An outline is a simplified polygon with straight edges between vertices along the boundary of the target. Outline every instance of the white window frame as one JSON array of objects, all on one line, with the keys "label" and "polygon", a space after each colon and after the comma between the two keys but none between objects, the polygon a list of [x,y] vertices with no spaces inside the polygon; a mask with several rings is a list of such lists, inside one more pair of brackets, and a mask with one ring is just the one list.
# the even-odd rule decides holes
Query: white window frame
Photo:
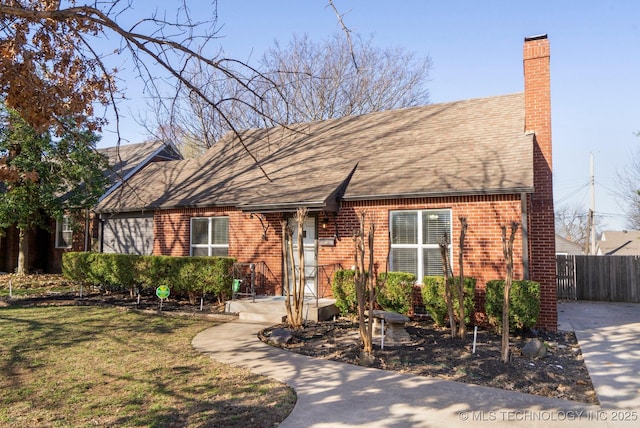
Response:
[{"label": "white window frame", "polygon": [[[73,241],[73,231],[71,225],[71,216],[67,215],[64,215],[61,220],[56,219],[56,224],[55,247],[58,248],[71,248]],[[68,239],[60,239],[64,238],[64,234],[68,234]]]},{"label": "white window frame", "polygon": [[[199,248],[207,248],[207,256],[212,256],[214,249],[219,250],[224,248],[225,256],[228,256],[229,242],[229,217],[225,216],[214,216],[210,217],[192,217],[190,220],[190,255],[193,257],[194,249]],[[208,239],[206,244],[193,244],[193,224],[194,220],[202,220],[207,219],[207,235]],[[226,244],[214,244],[214,239],[213,235],[214,227],[214,221],[226,220],[227,224],[227,240]]]},{"label": "white window frame", "polygon": [[[452,230],[452,209],[443,208],[439,209],[409,210],[397,210],[389,211],[389,234],[390,244],[389,267],[391,271],[393,264],[393,249],[414,249],[417,253],[417,266],[416,281],[421,284],[425,273],[425,269],[423,265],[424,259],[424,251],[430,249],[439,249],[438,243],[423,243],[423,229],[422,224],[423,216],[435,213],[447,212],[449,217],[449,228],[448,232],[450,245],[449,246],[449,260],[452,261],[452,248],[451,244]],[[392,218],[395,213],[417,213],[417,235],[416,244],[393,244],[393,229]],[[443,275],[441,270],[438,275]]]}]

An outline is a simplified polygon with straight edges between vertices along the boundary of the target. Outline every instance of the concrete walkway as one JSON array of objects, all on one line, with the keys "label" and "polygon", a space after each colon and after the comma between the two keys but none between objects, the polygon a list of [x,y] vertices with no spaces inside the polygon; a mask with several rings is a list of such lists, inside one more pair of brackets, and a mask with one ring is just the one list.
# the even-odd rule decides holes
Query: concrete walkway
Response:
[{"label": "concrete walkway", "polygon": [[[640,412],[640,304],[596,302],[573,302],[558,304],[559,330],[574,331],[580,344],[582,353],[601,405],[604,409],[628,409]],[[640,426],[640,415],[636,426]]]},{"label": "concrete walkway", "polygon": [[[598,333],[604,336],[594,344],[580,342],[587,357],[594,355],[593,360],[586,361],[600,397],[600,388],[605,388],[604,406],[597,406],[424,377],[413,376],[311,358],[281,350],[264,344],[257,339],[256,332],[268,325],[249,321],[234,321],[215,326],[197,335],[193,341],[193,347],[221,362],[247,367],[254,372],[274,378],[293,387],[296,391],[298,400],[290,416],[280,425],[284,428],[315,427],[474,427],[478,426],[561,427],[634,427],[640,424],[637,383],[640,375],[640,354],[636,351],[640,333],[630,333],[627,341],[635,344],[626,348],[621,362],[616,358],[615,374],[609,369],[598,366],[609,360],[597,358],[608,351],[597,346],[610,346],[604,338],[609,330]],[[572,326],[592,331],[592,326],[580,324],[581,313],[594,319],[592,305],[570,303],[560,306],[561,327]],[[602,311],[610,317],[600,318],[600,326],[608,330],[620,312],[602,307]],[[618,399],[606,391],[610,388],[625,391]],[[632,305],[626,309],[635,315],[640,311],[640,305]],[[580,339],[590,333],[576,330]],[[615,383],[606,380],[608,374],[614,374]],[[623,408],[629,409],[626,414],[617,410]],[[619,422],[612,419],[628,419]]]}]

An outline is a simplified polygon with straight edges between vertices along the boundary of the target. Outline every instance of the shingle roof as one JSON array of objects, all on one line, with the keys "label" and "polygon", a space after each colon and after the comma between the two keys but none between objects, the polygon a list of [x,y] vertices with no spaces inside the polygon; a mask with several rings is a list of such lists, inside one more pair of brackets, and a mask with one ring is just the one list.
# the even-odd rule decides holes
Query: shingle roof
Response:
[{"label": "shingle roof", "polygon": [[598,255],[640,255],[640,231],[631,230],[629,231],[606,231],[602,233],[601,239],[597,242]]},{"label": "shingle roof", "polygon": [[183,158],[172,145],[158,140],[141,143],[122,145],[98,149],[98,152],[106,156],[108,161],[109,168],[105,173],[108,179],[109,187],[103,196],[104,198],[122,183],[138,170],[154,159],[167,160],[175,160]]},{"label": "shingle roof", "polygon": [[582,255],[583,251],[582,246],[572,241],[561,236],[556,234],[555,237],[556,254],[578,255]]},{"label": "shingle roof", "polygon": [[516,94],[388,111],[338,119],[266,129],[255,129],[241,133],[242,141],[272,181],[268,180],[235,136],[230,135],[218,143],[199,159],[160,163],[149,166],[134,176],[123,191],[115,193],[101,203],[97,209],[104,211],[131,211],[144,209],[217,206],[235,206],[241,209],[255,211],[282,210],[299,206],[320,209],[335,209],[336,199],[353,200],[472,194],[516,193],[533,191],[533,136],[524,132],[524,96]]}]

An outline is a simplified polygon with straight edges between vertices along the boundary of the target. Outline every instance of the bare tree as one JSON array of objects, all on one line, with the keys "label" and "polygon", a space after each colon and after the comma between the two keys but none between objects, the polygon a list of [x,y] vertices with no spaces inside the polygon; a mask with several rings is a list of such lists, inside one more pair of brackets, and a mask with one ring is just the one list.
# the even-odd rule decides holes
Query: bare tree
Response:
[{"label": "bare tree", "polygon": [[[92,131],[100,130],[105,123],[104,115],[95,114],[95,105],[111,106],[116,117],[117,134],[120,139],[118,101],[124,96],[117,88],[118,69],[108,65],[114,57],[128,56],[145,85],[145,90],[151,97],[168,101],[170,111],[178,93],[187,93],[218,113],[221,121],[235,131],[234,124],[227,115],[230,110],[226,105],[240,100],[219,97],[217,91],[207,92],[193,81],[193,70],[205,70],[211,74],[217,74],[253,95],[252,103],[245,106],[264,116],[267,110],[254,100],[260,100],[268,78],[246,63],[225,57],[214,46],[218,30],[215,0],[211,19],[192,16],[187,1],[178,1],[174,11],[157,11],[136,19],[135,0],[109,2],[68,0],[1,0],[0,5],[0,53],[0,97],[38,132],[55,126],[62,132],[66,120],[70,120],[77,126],[85,126]],[[115,49],[106,44],[107,39],[115,42]],[[170,88],[174,93],[163,93]],[[278,89],[273,83],[269,88]]]},{"label": "bare tree", "polygon": [[[623,201],[624,209],[626,216],[626,225],[629,229],[636,230],[640,230],[640,146],[638,146],[630,156],[629,164],[625,165],[624,169],[618,172],[618,179],[620,184],[618,197]],[[640,136],[640,132],[635,135]]]},{"label": "bare tree", "polygon": [[360,214],[360,222],[359,227],[354,236],[355,251],[354,255],[356,268],[355,277],[356,294],[358,307],[359,331],[363,346],[363,352],[365,359],[373,355],[373,310],[375,309],[376,295],[376,282],[377,276],[375,271],[374,258],[374,246],[375,224],[370,222],[368,233],[365,225],[366,219],[366,215],[364,212]]},{"label": "bare tree", "polygon": [[501,226],[502,234],[503,254],[505,259],[506,269],[506,276],[504,288],[502,319],[502,340],[501,353],[502,361],[506,363],[509,362],[509,314],[510,292],[513,280],[513,245],[516,233],[519,226],[518,222],[511,222],[510,227],[510,234],[507,239],[507,226]]},{"label": "bare tree", "polygon": [[284,269],[285,306],[287,311],[287,323],[289,327],[297,329],[303,327],[303,314],[305,283],[304,249],[303,242],[303,227],[309,211],[305,208],[298,208],[294,217],[297,230],[296,239],[298,265],[296,266],[296,258],[294,253],[293,234],[287,220],[281,221],[282,231],[282,242]]},{"label": "bare tree", "polygon": [[447,306],[448,313],[451,332],[451,337],[457,337],[458,332],[456,323],[453,299],[453,285],[451,279],[452,272],[449,259],[449,237],[446,231],[438,242],[440,250],[442,263],[445,294],[445,299]]},{"label": "bare tree", "polygon": [[555,230],[558,235],[575,243],[583,245],[589,240],[589,235],[588,212],[576,206],[567,205],[563,205],[555,208]]},{"label": "bare tree", "polygon": [[458,331],[458,337],[464,338],[466,334],[466,327],[465,318],[466,318],[464,302],[464,279],[465,281],[464,272],[464,248],[465,240],[468,224],[466,217],[460,216],[459,219],[461,226],[459,244],[459,273],[458,296],[458,318],[459,322]]},{"label": "bare tree", "polygon": [[[229,130],[322,120],[423,104],[429,102],[426,84],[430,67],[430,59],[417,60],[415,56],[400,49],[380,49],[367,42],[358,41],[354,46],[344,34],[337,34],[323,42],[314,42],[307,36],[294,36],[285,48],[277,43],[263,55],[258,67],[264,77],[253,82],[251,91],[216,70],[211,74],[195,66],[189,71],[201,92],[229,101],[220,106],[221,111],[195,99],[190,88],[185,87],[173,105],[156,115],[159,122],[148,127],[173,134],[169,138],[179,144],[201,142],[196,151],[205,151]],[[253,110],[252,105],[260,105],[260,111]]]}]

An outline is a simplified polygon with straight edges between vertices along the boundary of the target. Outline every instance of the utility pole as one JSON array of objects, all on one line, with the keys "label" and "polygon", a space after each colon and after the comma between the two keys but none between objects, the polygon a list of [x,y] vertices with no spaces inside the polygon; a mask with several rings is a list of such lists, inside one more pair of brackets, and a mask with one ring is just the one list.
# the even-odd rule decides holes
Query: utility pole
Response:
[{"label": "utility pole", "polygon": [[590,235],[591,240],[590,251],[590,255],[596,255],[596,238],[595,215],[595,186],[594,163],[594,158],[593,153],[590,153],[590,183],[591,205],[589,213]]}]

